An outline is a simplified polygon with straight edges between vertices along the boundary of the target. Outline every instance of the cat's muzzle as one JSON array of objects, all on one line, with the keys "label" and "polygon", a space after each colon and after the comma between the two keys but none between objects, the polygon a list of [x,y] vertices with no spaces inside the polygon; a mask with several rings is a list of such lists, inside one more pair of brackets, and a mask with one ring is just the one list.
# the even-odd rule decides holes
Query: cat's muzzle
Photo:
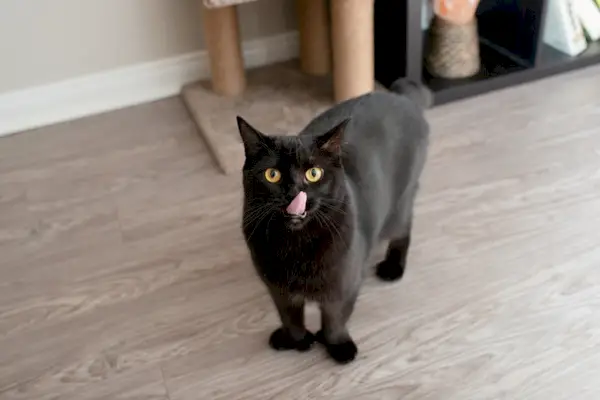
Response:
[{"label": "cat's muzzle", "polygon": [[304,211],[304,212],[300,214],[296,214],[288,215],[291,220],[299,220],[299,221],[304,219],[307,215],[307,211]]}]

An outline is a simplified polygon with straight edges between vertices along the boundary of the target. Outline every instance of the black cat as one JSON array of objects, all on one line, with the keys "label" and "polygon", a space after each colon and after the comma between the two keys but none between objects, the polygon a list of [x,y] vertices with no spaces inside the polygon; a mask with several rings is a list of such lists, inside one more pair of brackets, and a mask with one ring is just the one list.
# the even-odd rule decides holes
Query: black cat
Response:
[{"label": "black cat", "polygon": [[[369,256],[381,241],[389,240],[386,258],[376,266],[376,274],[385,281],[399,280],[403,275],[410,239],[413,203],[418,187],[418,181],[426,159],[429,129],[422,111],[429,103],[429,92],[417,85],[401,80],[392,85],[393,92],[373,92],[337,105],[317,117],[297,136],[268,136],[258,131],[240,117],[237,122],[247,156],[243,169],[244,203],[243,230],[256,270],[268,288],[283,323],[270,337],[270,345],[277,350],[292,349],[307,351],[316,339],[325,345],[330,356],[341,364],[352,361],[357,353],[357,348],[346,327],[360,289]],[[306,301],[316,301],[320,304],[322,328],[315,336],[306,329],[304,323],[304,306]]]}]

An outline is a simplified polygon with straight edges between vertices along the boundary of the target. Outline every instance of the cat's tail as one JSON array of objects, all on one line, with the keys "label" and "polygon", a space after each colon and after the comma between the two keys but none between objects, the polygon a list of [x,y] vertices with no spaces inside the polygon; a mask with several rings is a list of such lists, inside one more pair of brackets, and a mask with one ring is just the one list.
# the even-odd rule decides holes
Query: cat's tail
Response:
[{"label": "cat's tail", "polygon": [[433,96],[430,90],[423,85],[415,82],[406,78],[402,77],[393,82],[390,88],[391,91],[400,95],[404,95],[425,109],[430,108],[433,104]]}]

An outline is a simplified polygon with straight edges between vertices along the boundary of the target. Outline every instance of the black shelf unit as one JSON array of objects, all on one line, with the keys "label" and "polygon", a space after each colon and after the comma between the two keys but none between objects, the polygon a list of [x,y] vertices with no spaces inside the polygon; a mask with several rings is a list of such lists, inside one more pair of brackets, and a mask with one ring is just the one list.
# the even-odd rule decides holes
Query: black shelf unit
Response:
[{"label": "black shelf unit", "polygon": [[383,86],[388,86],[396,79],[403,76],[425,83],[432,91],[436,105],[531,81],[564,72],[600,63],[600,42],[591,43],[585,52],[573,58],[543,43],[542,39],[545,26],[547,0],[481,0],[477,10],[478,26],[480,41],[480,55],[482,67],[478,74],[470,78],[449,80],[433,77],[423,68],[423,57],[427,36],[421,26],[422,0],[408,0],[401,2],[394,0],[375,0],[375,77]]}]

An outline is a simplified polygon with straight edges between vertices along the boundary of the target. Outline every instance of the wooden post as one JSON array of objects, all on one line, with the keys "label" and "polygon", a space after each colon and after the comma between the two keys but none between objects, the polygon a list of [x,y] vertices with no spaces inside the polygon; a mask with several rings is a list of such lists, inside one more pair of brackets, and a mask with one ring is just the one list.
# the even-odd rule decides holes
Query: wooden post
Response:
[{"label": "wooden post", "polygon": [[218,8],[207,8],[202,4],[203,25],[205,40],[210,60],[212,87],[216,93],[227,96],[235,96],[243,93],[246,83],[243,59],[241,49],[236,5]]},{"label": "wooden post", "polygon": [[369,92],[374,89],[374,34],[373,29],[374,7],[374,0],[331,0],[333,63],[334,97],[337,103]]},{"label": "wooden post", "polygon": [[327,75],[330,71],[331,57],[329,27],[329,19],[327,5],[327,0],[296,0],[300,40],[300,61],[302,71],[308,74],[318,76]]}]

